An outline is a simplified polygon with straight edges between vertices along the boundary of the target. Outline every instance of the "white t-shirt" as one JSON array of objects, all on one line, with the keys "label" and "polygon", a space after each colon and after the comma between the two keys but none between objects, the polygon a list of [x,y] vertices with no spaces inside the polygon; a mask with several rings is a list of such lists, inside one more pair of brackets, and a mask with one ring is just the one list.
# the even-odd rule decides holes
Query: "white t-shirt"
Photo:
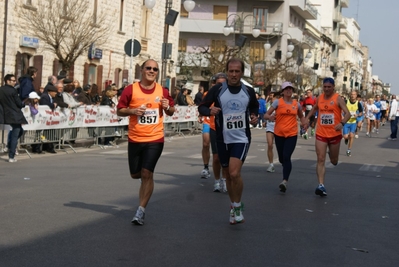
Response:
[{"label": "white t-shirt", "polygon": [[367,112],[366,114],[366,118],[373,120],[375,120],[375,113],[373,112],[378,112],[379,110],[376,106],[375,104],[366,104]]}]

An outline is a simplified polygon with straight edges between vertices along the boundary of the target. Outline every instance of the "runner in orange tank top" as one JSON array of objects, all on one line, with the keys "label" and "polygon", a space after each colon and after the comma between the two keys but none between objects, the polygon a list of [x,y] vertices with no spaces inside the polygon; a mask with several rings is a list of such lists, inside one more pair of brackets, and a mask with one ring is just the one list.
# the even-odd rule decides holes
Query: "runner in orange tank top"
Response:
[{"label": "runner in orange tank top", "polygon": [[[297,116],[301,121],[301,125],[305,124],[305,119],[302,110],[302,108],[298,101],[292,98],[294,87],[290,82],[284,82],[281,87],[281,98],[274,101],[271,106],[267,111],[265,115],[265,119],[271,121],[275,121],[274,131],[276,148],[278,153],[279,162],[283,165],[283,181],[279,184],[280,191],[284,193],[286,192],[288,180],[292,169],[291,157],[296,147],[298,131],[298,127]],[[271,114],[275,111],[275,115]]]},{"label": "runner in orange tank top", "polygon": [[[345,124],[350,118],[350,114],[344,101],[335,91],[335,81],[331,78],[325,78],[323,81],[323,89],[324,93],[317,98],[315,105],[306,117],[307,124],[306,129],[309,125],[309,119],[317,110],[318,114],[316,132],[316,138],[315,145],[317,157],[317,164],[316,171],[319,184],[315,191],[315,194],[321,196],[327,196],[326,190],[324,186],[325,168],[325,164],[327,149],[328,147],[330,162],[334,165],[338,165],[338,160],[340,144],[342,137],[342,129]],[[345,116],[342,118],[342,113]]]},{"label": "runner in orange tank top", "polygon": [[164,132],[163,121],[164,113],[171,116],[175,110],[173,100],[169,94],[169,90],[156,83],[159,67],[156,61],[149,59],[142,64],[141,69],[141,81],[127,86],[122,93],[117,108],[117,116],[130,116],[129,128],[128,157],[129,167],[131,176],[134,180],[141,178],[141,183],[139,195],[139,206],[132,220],[133,224],[140,225],[144,225],[145,209],[153,192],[154,186],[153,175],[156,164],[162,152],[164,144]]}]

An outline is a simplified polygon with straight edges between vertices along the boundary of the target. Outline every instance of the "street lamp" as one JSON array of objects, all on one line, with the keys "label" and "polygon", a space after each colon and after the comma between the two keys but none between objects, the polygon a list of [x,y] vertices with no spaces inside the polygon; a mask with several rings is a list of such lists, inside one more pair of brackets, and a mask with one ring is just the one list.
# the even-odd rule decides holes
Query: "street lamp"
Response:
[{"label": "street lamp", "polygon": [[[223,29],[223,34],[226,36],[230,35],[229,34],[234,32],[236,24],[240,23],[239,26],[239,33],[242,34],[244,25],[245,19],[250,16],[255,18],[254,15],[250,14],[249,14],[242,18],[237,14],[230,14],[226,19],[226,23]],[[256,38],[260,35],[261,31],[260,30],[260,25],[256,24],[253,28],[252,31],[252,35]],[[231,16],[234,16],[238,18],[238,22],[237,21],[236,19],[233,20],[231,24],[230,25],[228,21]]]},{"label": "street lamp", "polygon": [[[288,58],[292,57],[293,53],[292,53],[295,48],[295,47],[290,40],[290,42],[287,46],[287,52],[286,57]],[[275,57],[278,61],[279,60],[281,59],[281,55],[280,44],[279,44],[275,53]],[[271,48],[271,45],[268,39],[267,41],[264,45],[264,49],[267,50]],[[292,39],[291,35],[289,35],[288,33],[284,33],[280,35],[276,35],[272,37],[279,36],[280,38],[279,43],[281,42],[281,37],[285,35],[287,35]]]},{"label": "street lamp", "polygon": [[[173,3],[172,1],[174,0],[166,0],[165,5],[165,15],[164,32],[162,48],[162,58],[161,77],[161,81],[162,85],[166,86],[166,69],[167,61],[169,58],[168,51],[172,52],[171,51],[172,45],[168,43],[169,29],[169,25],[173,26],[176,18],[178,14],[178,12],[171,9]],[[195,7],[195,1],[189,0],[185,0],[183,4],[185,9],[187,12],[191,12]],[[149,9],[151,9],[155,6],[156,2],[156,0],[145,0],[144,2],[145,6]],[[175,16],[174,20],[170,21],[170,19],[166,20],[169,13],[172,13],[172,16]]]}]

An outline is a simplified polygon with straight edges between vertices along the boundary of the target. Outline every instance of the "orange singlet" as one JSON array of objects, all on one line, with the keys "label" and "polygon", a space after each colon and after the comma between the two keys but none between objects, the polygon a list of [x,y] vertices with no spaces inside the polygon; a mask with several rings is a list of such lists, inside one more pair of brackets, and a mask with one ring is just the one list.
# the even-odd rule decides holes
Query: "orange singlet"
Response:
[{"label": "orange singlet", "polygon": [[[211,125],[210,126],[211,129],[216,131],[215,122],[215,116],[205,116],[203,122],[205,124]],[[203,98],[205,97],[208,92],[208,91],[204,93]],[[213,105],[212,103],[211,108]]]},{"label": "orange singlet", "polygon": [[274,134],[281,137],[290,137],[298,135],[298,123],[296,118],[298,113],[298,104],[297,100],[293,99],[291,103],[287,103],[280,97],[276,111],[276,121],[274,130]]},{"label": "orange singlet", "polygon": [[336,131],[334,127],[341,122],[341,115],[342,111],[338,104],[338,97],[340,97],[338,93],[336,93],[329,99],[325,99],[324,94],[321,94],[318,99],[318,114],[316,132],[317,135],[322,137],[329,138],[335,137],[341,135],[341,131]]},{"label": "orange singlet", "polygon": [[163,95],[163,90],[162,86],[156,83],[155,88],[153,92],[149,94],[145,93],[145,90],[141,88],[138,82],[133,84],[132,89],[132,96],[131,100],[129,104],[129,109],[135,109],[145,104],[146,108],[145,114],[141,116],[131,115],[129,125],[129,139],[135,142],[149,142],[161,139],[164,137],[163,112],[161,102]]}]

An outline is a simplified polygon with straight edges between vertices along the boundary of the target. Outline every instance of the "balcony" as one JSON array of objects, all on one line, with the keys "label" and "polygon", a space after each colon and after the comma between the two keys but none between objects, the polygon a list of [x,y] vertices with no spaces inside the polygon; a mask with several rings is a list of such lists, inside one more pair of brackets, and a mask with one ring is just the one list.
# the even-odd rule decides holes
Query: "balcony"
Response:
[{"label": "balcony", "polygon": [[344,49],[342,50],[346,49],[346,40],[344,38],[340,38],[338,44],[338,48],[340,49]]},{"label": "balcony", "polygon": [[291,41],[293,41],[295,43],[301,43],[303,38],[303,31],[296,27],[289,27],[287,31],[288,34],[292,37]]},{"label": "balcony", "polygon": [[343,17],[341,23],[340,21],[340,25],[339,23],[341,29],[347,29],[348,23],[348,22],[347,18]]},{"label": "balcony", "polygon": [[223,34],[223,29],[227,21],[223,20],[203,19],[199,19],[181,18],[180,23],[180,32],[198,33],[211,34]]},{"label": "balcony", "polygon": [[294,10],[303,18],[309,20],[316,20],[317,18],[317,10],[310,1],[302,0],[291,0],[290,3],[290,7]]},{"label": "balcony", "polygon": [[341,0],[341,7],[348,8],[349,6],[349,4],[350,0]]},{"label": "balcony", "polygon": [[338,23],[342,21],[342,15],[340,11],[339,10],[335,10],[333,14],[333,20],[334,22],[338,22]]}]

